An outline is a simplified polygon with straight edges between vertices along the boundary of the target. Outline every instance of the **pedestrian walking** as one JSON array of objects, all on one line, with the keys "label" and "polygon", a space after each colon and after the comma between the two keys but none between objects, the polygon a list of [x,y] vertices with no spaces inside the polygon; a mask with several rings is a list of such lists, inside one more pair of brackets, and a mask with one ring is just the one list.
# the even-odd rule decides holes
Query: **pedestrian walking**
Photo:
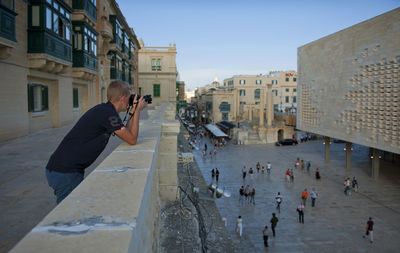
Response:
[{"label": "pedestrian walking", "polygon": [[262,231],[263,235],[264,246],[267,247],[268,247],[268,226],[265,226],[264,230]]},{"label": "pedestrian walking", "polygon": [[275,198],[277,206],[275,207],[279,210],[277,211],[280,212],[280,206],[282,202],[283,199],[281,194],[279,193],[281,192],[278,192],[276,198]]},{"label": "pedestrian walking", "polygon": [[316,168],[315,175],[316,179],[319,180],[321,179],[320,172],[318,168]]},{"label": "pedestrian walking", "polygon": [[259,162],[257,162],[256,169],[257,169],[257,173],[259,173],[261,167]]},{"label": "pedestrian walking", "polygon": [[214,155],[216,158],[217,150],[215,147],[214,149],[213,153],[214,151]]},{"label": "pedestrian walking", "polygon": [[290,182],[290,171],[288,168],[285,174],[286,176],[286,181],[289,182]]},{"label": "pedestrian walking", "polygon": [[247,172],[246,166],[244,166],[242,170],[242,176],[243,180],[245,180]]},{"label": "pedestrian walking", "polygon": [[350,180],[350,178],[346,178],[343,185],[344,187],[344,193],[345,195],[349,195],[350,194],[349,189],[350,191],[350,183],[351,185]]},{"label": "pedestrian walking", "polygon": [[301,159],[297,158],[295,164],[295,168],[299,168],[300,164],[300,160]]},{"label": "pedestrian walking", "polygon": [[238,216],[238,218],[236,222],[236,227],[235,231],[238,232],[240,237],[242,237],[243,228],[243,224],[242,217],[240,216]]},{"label": "pedestrian walking", "polygon": [[273,233],[273,237],[275,237],[275,228],[279,220],[276,216],[275,213],[272,213],[272,217],[270,221],[271,225],[272,233]]},{"label": "pedestrian walking", "polygon": [[371,244],[372,242],[373,244],[373,229],[374,223],[371,216],[370,218],[369,216],[369,220],[367,222],[366,231],[366,235],[362,237],[365,238],[367,236],[369,236]]},{"label": "pedestrian walking", "polygon": [[242,185],[239,191],[239,204],[242,204],[244,199],[244,194],[245,190],[243,185]]},{"label": "pedestrian walking", "polygon": [[301,196],[303,203],[304,207],[306,205],[307,197],[308,199],[308,194],[307,189],[304,189],[301,195]]},{"label": "pedestrian walking", "polygon": [[304,207],[303,203],[300,203],[297,208],[297,210],[299,217],[299,223],[303,223],[304,225]]},{"label": "pedestrian walking", "polygon": [[254,171],[253,171],[252,167],[250,167],[248,172],[249,174],[250,180],[253,180],[253,175]]},{"label": "pedestrian walking", "polygon": [[207,151],[207,144],[205,142],[204,146],[204,150]]},{"label": "pedestrian walking", "polygon": [[310,191],[310,195],[312,202],[312,207],[316,206],[315,205],[316,200],[318,197],[318,193],[313,186],[311,193]]},{"label": "pedestrian walking", "polygon": [[250,192],[250,199],[249,203],[253,203],[254,206],[255,204],[255,197],[256,191],[255,193],[255,188],[253,188]]},{"label": "pedestrian walking", "polygon": [[304,171],[305,165],[304,160],[301,160],[301,170]]},{"label": "pedestrian walking", "polygon": [[310,171],[311,163],[311,161],[307,161],[306,163],[307,171],[308,173]]},{"label": "pedestrian walking", "polygon": [[209,156],[210,154],[210,159],[212,159],[213,153],[210,149]]},{"label": "pedestrian walking", "polygon": [[268,160],[267,167],[267,173],[270,174],[271,170],[271,164]]},{"label": "pedestrian walking", "polygon": [[247,202],[249,202],[249,197],[250,189],[249,185],[247,185],[244,192],[245,200]]},{"label": "pedestrian walking", "polygon": [[355,192],[359,191],[358,190],[358,183],[355,176],[354,176],[352,180],[352,187]]},{"label": "pedestrian walking", "polygon": [[290,171],[290,182],[293,183],[294,183],[294,171],[292,168]]},{"label": "pedestrian walking", "polygon": [[219,171],[217,167],[215,173],[216,178],[216,182],[218,185],[219,177],[220,172]]},{"label": "pedestrian walking", "polygon": [[261,169],[262,170],[262,174],[264,174],[265,170],[265,167],[263,165]]},{"label": "pedestrian walking", "polygon": [[215,176],[215,172],[214,167],[211,171],[212,183],[214,180]]}]

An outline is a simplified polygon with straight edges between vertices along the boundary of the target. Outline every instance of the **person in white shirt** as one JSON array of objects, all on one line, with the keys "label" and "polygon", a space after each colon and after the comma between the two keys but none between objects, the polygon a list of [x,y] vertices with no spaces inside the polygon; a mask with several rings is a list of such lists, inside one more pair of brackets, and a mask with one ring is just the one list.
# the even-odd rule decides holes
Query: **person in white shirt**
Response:
[{"label": "person in white shirt", "polygon": [[267,173],[270,174],[271,168],[272,167],[270,162],[268,160],[267,167]]},{"label": "person in white shirt", "polygon": [[236,232],[239,232],[239,236],[242,237],[243,226],[243,222],[241,216],[238,216],[238,218],[236,222]]}]

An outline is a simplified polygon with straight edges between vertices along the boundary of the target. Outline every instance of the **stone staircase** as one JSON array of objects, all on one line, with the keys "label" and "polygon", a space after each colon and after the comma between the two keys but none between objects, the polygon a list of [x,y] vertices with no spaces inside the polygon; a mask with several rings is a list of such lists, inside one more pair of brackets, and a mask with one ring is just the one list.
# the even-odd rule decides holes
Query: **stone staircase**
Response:
[{"label": "stone staircase", "polygon": [[264,144],[264,143],[259,137],[259,135],[257,131],[249,131],[248,134],[248,143],[246,144]]}]

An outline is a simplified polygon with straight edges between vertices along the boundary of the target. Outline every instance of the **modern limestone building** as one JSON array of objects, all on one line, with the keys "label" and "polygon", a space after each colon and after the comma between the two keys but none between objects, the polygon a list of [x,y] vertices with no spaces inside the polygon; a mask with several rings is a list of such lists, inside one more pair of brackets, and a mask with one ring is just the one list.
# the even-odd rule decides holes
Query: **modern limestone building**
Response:
[{"label": "modern limestone building", "polygon": [[301,130],[327,136],[326,146],[326,158],[329,159],[329,137],[337,138],[347,141],[346,150],[347,167],[350,168],[351,143],[356,143],[373,148],[371,157],[372,161],[372,175],[377,176],[379,172],[379,150],[400,154],[400,32],[400,7],[391,11],[315,41],[298,48],[299,104],[297,119],[297,127]]},{"label": "modern limestone building", "polygon": [[176,105],[177,101],[177,86],[177,78],[178,74],[176,64],[176,45],[174,44],[167,47],[148,47],[144,46],[143,40],[140,40],[139,61],[139,66],[138,64],[140,84],[138,92],[143,95],[150,94],[153,98],[153,105],[158,106],[165,102],[167,102]]},{"label": "modern limestone building", "polygon": [[135,77],[137,81],[137,69],[136,65],[138,45],[136,37],[132,30],[127,24],[114,0],[35,0],[29,1],[11,0],[0,2],[1,27],[0,32],[0,72],[1,78],[0,109],[0,141],[4,141],[46,128],[63,126],[71,123],[77,119],[87,110],[101,101],[105,101],[105,90],[108,83],[114,79],[119,79],[133,86]]}]

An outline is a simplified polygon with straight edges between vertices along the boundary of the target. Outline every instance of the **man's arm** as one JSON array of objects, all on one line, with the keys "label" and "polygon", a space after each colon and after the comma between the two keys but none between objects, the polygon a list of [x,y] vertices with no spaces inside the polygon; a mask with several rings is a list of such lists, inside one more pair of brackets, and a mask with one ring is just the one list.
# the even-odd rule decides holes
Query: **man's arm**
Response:
[{"label": "man's arm", "polygon": [[140,111],[144,108],[145,108],[147,104],[143,99],[143,97],[141,97],[138,102],[137,106],[133,107],[130,113],[134,113],[133,117],[129,119],[126,127],[120,130],[115,131],[115,134],[120,138],[126,142],[131,145],[135,145],[137,143],[139,128],[139,123]]}]

